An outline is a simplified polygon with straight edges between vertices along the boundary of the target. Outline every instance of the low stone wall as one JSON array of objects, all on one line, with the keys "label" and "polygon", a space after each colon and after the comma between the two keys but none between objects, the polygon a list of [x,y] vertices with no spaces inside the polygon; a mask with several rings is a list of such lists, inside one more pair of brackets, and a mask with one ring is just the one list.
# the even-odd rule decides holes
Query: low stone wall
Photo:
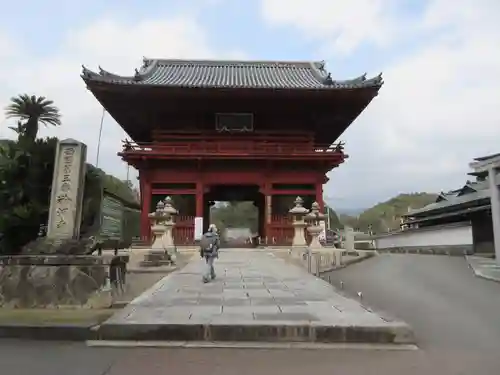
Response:
[{"label": "low stone wall", "polygon": [[376,249],[401,248],[413,247],[428,248],[448,246],[449,247],[473,245],[472,232],[472,228],[469,222],[461,222],[450,224],[432,226],[398,231],[376,235],[372,238]]},{"label": "low stone wall", "polygon": [[[318,276],[323,273],[344,267],[348,265],[356,263],[369,258],[375,255],[375,253],[371,251],[347,251],[343,249],[325,248],[319,250],[315,250],[311,252],[311,268],[310,272]],[[290,256],[289,251],[281,251],[275,250],[275,254],[290,261],[296,265],[307,269],[309,268],[308,255],[306,251],[300,253],[296,253]]]},{"label": "low stone wall", "polygon": [[103,257],[89,256],[17,256],[12,257],[0,257],[0,307],[7,308],[47,308],[70,307],[102,308],[111,306],[112,302],[108,278],[110,271],[111,262]]},{"label": "low stone wall", "polygon": [[474,254],[473,245],[444,245],[440,246],[414,246],[394,247],[382,249],[376,249],[377,253],[385,253],[408,254],[420,254],[437,255],[460,256],[469,255]]}]

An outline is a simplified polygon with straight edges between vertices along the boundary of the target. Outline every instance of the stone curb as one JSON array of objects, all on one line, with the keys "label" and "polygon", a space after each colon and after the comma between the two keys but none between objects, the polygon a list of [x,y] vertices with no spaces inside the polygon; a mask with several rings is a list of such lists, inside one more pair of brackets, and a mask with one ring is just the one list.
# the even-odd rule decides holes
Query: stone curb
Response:
[{"label": "stone curb", "polygon": [[329,350],[336,349],[347,350],[408,351],[419,350],[418,346],[411,344],[382,344],[344,343],[320,343],[298,342],[260,342],[256,341],[250,342],[235,342],[231,341],[219,342],[197,341],[127,341],[87,340],[86,345],[90,347],[129,348],[194,348],[198,349],[207,348],[230,349],[276,349],[281,350],[285,349],[316,350]]},{"label": "stone curb", "polygon": [[324,269],[319,272],[320,276],[325,273],[327,273],[345,268],[351,265],[359,263],[372,258],[378,255],[379,254],[373,253],[369,253],[369,254],[355,258],[347,260],[344,261],[343,264],[337,266],[333,266],[329,268]]},{"label": "stone curb", "polygon": [[51,324],[41,325],[19,324],[4,324],[0,326],[0,339],[20,339],[33,340],[56,341],[82,341],[91,340],[96,338],[96,332],[93,330],[94,324]]},{"label": "stone curb", "polygon": [[172,267],[174,268],[165,269],[161,269],[135,268],[129,269],[128,268],[127,273],[132,274],[164,274],[166,275],[173,272],[182,267]]},{"label": "stone curb", "polygon": [[476,277],[481,278],[486,280],[500,283],[500,277],[491,276],[485,273],[479,269],[475,268],[468,256],[465,256],[466,260],[469,267],[472,271]]},{"label": "stone curb", "polygon": [[298,342],[321,343],[408,344],[415,344],[415,337],[410,327],[404,323],[398,322],[372,326],[343,326],[335,325],[331,326],[308,324],[287,325],[283,324],[236,324],[232,325],[214,324],[103,324],[96,330],[97,340],[116,341],[194,341],[227,342],[231,341],[244,342]]},{"label": "stone curb", "polygon": [[396,248],[392,249],[375,249],[375,251],[378,255],[391,254],[401,254],[424,255],[433,255],[450,256],[454,256],[463,257],[471,254],[466,251],[457,251],[459,250],[452,251],[441,249],[431,250],[433,249],[413,249]]},{"label": "stone curb", "polygon": [[474,271],[475,276],[483,279],[495,282],[500,283],[500,278],[495,277],[487,275],[481,272],[478,272]]}]

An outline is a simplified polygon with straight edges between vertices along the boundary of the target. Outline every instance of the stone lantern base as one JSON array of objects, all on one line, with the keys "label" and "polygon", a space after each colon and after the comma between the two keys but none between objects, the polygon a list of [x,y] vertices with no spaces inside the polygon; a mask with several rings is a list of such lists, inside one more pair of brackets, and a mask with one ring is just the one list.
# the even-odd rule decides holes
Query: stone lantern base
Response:
[{"label": "stone lantern base", "polygon": [[163,245],[163,236],[165,229],[165,225],[158,225],[153,226],[152,230],[155,236],[155,238],[151,247],[144,256],[143,261],[139,264],[143,267],[158,267],[173,264],[172,260],[169,254],[166,250]]},{"label": "stone lantern base", "polygon": [[169,265],[173,265],[174,261],[171,258],[170,254],[164,250],[149,250],[147,254],[146,253],[143,260],[140,264],[140,266],[145,267],[157,267]]},{"label": "stone lantern base", "polygon": [[312,249],[322,249],[322,245],[319,241],[319,236],[323,229],[321,226],[311,226],[307,228],[307,229],[311,236],[311,242],[309,246]]},{"label": "stone lantern base", "polygon": [[177,249],[175,245],[174,244],[173,236],[172,234],[174,225],[173,221],[169,221],[164,224],[166,229],[165,232],[162,237],[162,242],[163,248],[168,256],[168,259],[172,262],[170,263],[175,264],[177,256]]},{"label": "stone lantern base", "polygon": [[291,253],[292,257],[301,258],[305,252],[307,252],[308,245],[305,239],[305,229],[307,225],[304,221],[299,222],[298,220],[293,223],[295,233],[291,248]]}]

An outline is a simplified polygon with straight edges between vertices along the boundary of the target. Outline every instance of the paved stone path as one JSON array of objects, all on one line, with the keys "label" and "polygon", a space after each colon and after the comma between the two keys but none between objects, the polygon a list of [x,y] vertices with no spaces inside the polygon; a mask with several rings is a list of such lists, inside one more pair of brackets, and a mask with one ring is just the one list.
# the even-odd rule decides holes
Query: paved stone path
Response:
[{"label": "paved stone path", "polygon": [[408,343],[412,341],[411,329],[402,322],[390,321],[365,308],[358,301],[339,295],[330,284],[309,274],[305,270],[287,263],[270,252],[246,250],[223,250],[216,264],[217,279],[207,284],[201,282],[204,260],[194,259],[184,268],[167,276],[137,298],[123,310],[112,317],[100,327],[101,338],[111,340],[161,340],[260,341],[374,342]]}]

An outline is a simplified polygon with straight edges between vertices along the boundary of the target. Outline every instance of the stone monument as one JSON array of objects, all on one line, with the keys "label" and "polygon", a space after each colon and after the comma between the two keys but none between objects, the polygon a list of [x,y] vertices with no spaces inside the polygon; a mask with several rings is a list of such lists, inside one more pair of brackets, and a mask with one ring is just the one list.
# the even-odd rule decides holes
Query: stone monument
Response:
[{"label": "stone monument", "polygon": [[308,214],[309,210],[303,207],[303,199],[298,195],[294,202],[295,206],[288,211],[293,217],[293,222],[294,234],[292,242],[292,254],[295,255],[300,256],[301,250],[305,250],[307,247],[307,243],[305,237],[305,229],[307,224],[304,220],[304,216]]},{"label": "stone monument", "polygon": [[311,242],[308,247],[312,249],[318,249],[323,247],[319,241],[319,236],[323,229],[321,222],[325,219],[325,215],[320,211],[320,207],[318,203],[314,202],[311,207],[310,213],[305,216],[305,221],[309,224],[307,230],[311,236]]},{"label": "stone monument", "polygon": [[173,201],[171,197],[167,196],[164,200],[164,206],[163,210],[164,214],[163,224],[165,228],[165,231],[162,237],[163,245],[164,249],[171,259],[172,263],[175,263],[176,259],[176,254],[177,250],[174,243],[173,234],[173,227],[175,226],[174,217],[179,213],[173,206]]},{"label": "stone monument", "polygon": [[78,239],[80,232],[80,226],[82,214],[82,209],[84,186],[86,170],[86,145],[73,139],[66,139],[58,142],[56,152],[55,160],[49,212],[49,219],[47,229],[47,237],[54,239]]}]

